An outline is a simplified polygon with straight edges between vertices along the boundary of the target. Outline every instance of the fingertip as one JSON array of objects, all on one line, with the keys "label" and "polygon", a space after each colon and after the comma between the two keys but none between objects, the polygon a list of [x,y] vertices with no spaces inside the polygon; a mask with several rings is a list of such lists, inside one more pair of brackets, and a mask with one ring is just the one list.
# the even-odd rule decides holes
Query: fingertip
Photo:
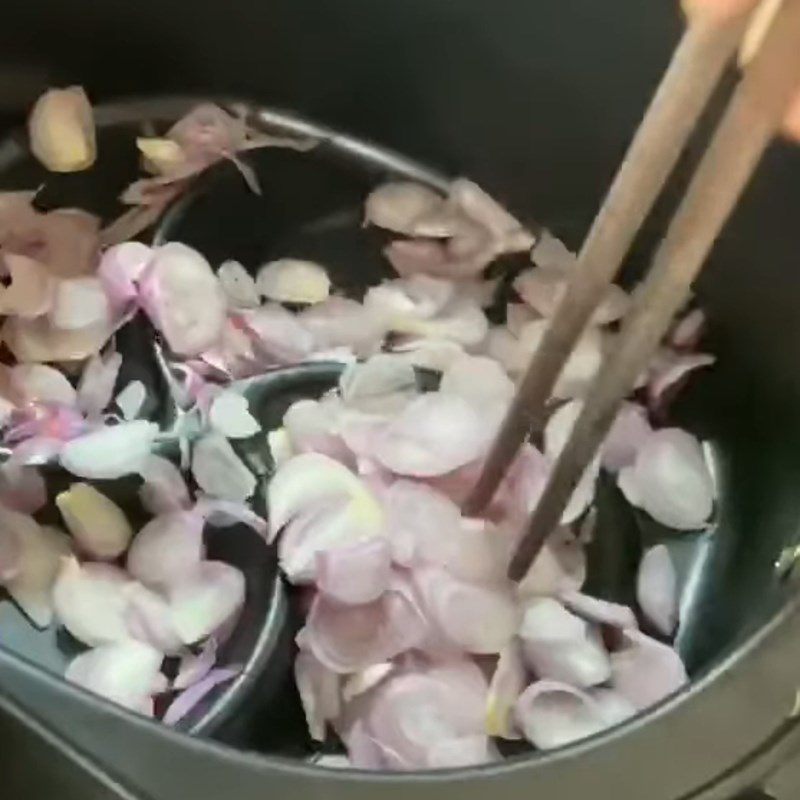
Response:
[{"label": "fingertip", "polygon": [[684,13],[691,22],[700,20],[718,22],[723,22],[745,13],[757,5],[758,0],[682,0],[681,4]]},{"label": "fingertip", "polygon": [[782,127],[782,132],[785,137],[795,142],[800,142],[800,91],[795,96],[784,119]]}]

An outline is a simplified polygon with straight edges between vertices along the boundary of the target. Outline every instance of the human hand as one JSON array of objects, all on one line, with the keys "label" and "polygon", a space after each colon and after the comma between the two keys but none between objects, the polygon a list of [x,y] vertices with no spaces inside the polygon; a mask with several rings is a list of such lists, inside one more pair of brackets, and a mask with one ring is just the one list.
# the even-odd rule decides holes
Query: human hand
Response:
[{"label": "human hand", "polygon": [[[759,6],[744,40],[740,54],[740,61],[746,63],[758,48],[774,16],[781,4],[781,0],[682,0],[683,10],[690,21],[699,20],[724,21]],[[800,90],[787,111],[783,126],[783,132],[787,137],[800,142]]]}]

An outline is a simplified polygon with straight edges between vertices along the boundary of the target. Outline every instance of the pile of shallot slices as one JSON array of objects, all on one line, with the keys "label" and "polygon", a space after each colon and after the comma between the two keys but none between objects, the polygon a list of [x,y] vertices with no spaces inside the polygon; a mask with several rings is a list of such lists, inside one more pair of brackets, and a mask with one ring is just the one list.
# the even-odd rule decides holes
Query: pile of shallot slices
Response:
[{"label": "pile of shallot slices", "polygon": [[[320,264],[284,258],[250,270],[232,260],[215,266],[186,245],[120,241],[144,229],[200,170],[223,158],[232,160],[255,191],[258,181],[236,153],[264,144],[222,108],[201,105],[161,137],[138,141],[148,176],[123,195],[134,208],[104,230],[94,216],[70,208],[39,212],[34,192],[0,194],[0,252],[5,278],[0,294],[4,356],[0,369],[0,420],[7,457],[0,469],[0,584],[35,626],[61,625],[88,648],[69,665],[67,679],[120,704],[173,725],[240,667],[216,659],[244,604],[245,580],[238,568],[205,558],[203,528],[244,523],[276,545],[282,572],[301,591],[307,614],[297,638],[296,680],[313,740],[342,743],[347,757],[321,756],[318,763],[381,770],[429,769],[481,764],[499,759],[498,739],[525,739],[539,749],[555,748],[617,724],[677,690],[687,679],[680,658],[670,645],[679,623],[678,579],[666,545],[646,550],[640,566],[635,609],[580,593],[586,572],[584,519],[591,515],[600,471],[613,476],[628,502],[675,532],[703,529],[714,512],[715,487],[700,443],[688,432],[651,423],[686,373],[714,360],[694,351],[704,322],[697,310],[680,319],[577,488],[557,530],[519,586],[504,577],[509,560],[629,302],[625,290],[612,286],[556,385],[541,449],[526,443],[483,517],[465,518],[458,507],[475,479],[523,371],[565,290],[576,256],[546,231],[535,237],[471,181],[454,180],[446,197],[413,183],[388,183],[366,198],[365,223],[389,232],[384,255],[399,276],[368,287],[361,300],[339,294]],[[158,448],[165,432],[147,417],[148,387],[136,379],[120,386],[123,356],[115,350],[115,332],[144,315],[156,329],[185,427],[173,461]],[[82,89],[48,91],[29,120],[32,152],[49,170],[84,170],[97,157],[92,112]],[[338,386],[320,398],[294,402],[276,430],[263,430],[237,380],[314,360],[343,364]],[[268,520],[252,511],[258,480],[235,450],[241,440],[262,446],[277,466],[267,489]],[[134,476],[148,521],[138,529],[96,483]],[[498,301],[497,258],[531,259],[511,277],[503,324],[491,324],[485,310]],[[50,499],[40,465],[75,476],[69,488]],[[53,501],[64,526],[40,525],[35,516]]]}]

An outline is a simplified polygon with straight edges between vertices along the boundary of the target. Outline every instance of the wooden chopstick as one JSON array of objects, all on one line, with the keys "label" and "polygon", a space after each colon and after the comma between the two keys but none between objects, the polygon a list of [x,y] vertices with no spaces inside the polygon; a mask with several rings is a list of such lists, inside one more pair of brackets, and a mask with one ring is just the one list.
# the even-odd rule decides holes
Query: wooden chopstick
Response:
[{"label": "wooden chopstick", "polygon": [[529,432],[543,427],[544,409],[560,372],[570,353],[589,321],[603,291],[613,280],[637,233],[664,185],[721,76],[743,36],[749,15],[743,14],[724,23],[697,21],[690,24],[680,43],[595,220],[581,251],[575,272],[551,325],[529,366],[476,484],[464,504],[464,513],[475,516],[489,503],[502,478]]},{"label": "wooden chopstick", "polygon": [[613,352],[608,357],[589,392],[582,411],[550,477],[549,482],[531,518],[508,572],[512,580],[522,579],[551,531],[557,526],[573,490],[604,439],[625,396],[629,394],[685,299],[714,243],[779,126],[794,92],[800,87],[800,0],[785,0],[758,54],[749,64],[656,254],[651,272],[636,294]]}]

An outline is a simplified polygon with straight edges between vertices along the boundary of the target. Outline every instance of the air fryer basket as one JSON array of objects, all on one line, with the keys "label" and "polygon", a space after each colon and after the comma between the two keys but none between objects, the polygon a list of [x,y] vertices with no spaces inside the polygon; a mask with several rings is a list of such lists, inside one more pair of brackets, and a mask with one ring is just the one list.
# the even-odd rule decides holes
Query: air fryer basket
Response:
[{"label": "air fryer basket", "polygon": [[[795,266],[800,250],[800,150],[779,143],[773,147],[719,244],[696,290],[711,319],[710,345],[720,365],[687,392],[675,413],[714,444],[722,484],[718,529],[703,545],[679,642],[693,679],[688,691],[617,731],[551,754],[513,760],[485,769],[427,775],[369,775],[322,771],[290,759],[298,729],[295,703],[271,703],[229,736],[232,747],[175,733],[80,694],[3,649],[0,630],[0,716],[4,737],[19,736],[43,753],[37,769],[92,774],[85,756],[99,768],[87,797],[113,797],[115,780],[145,797],[250,800],[270,794],[356,800],[381,792],[388,800],[427,797],[446,790],[466,799],[515,798],[731,798],[756,785],[796,750],[797,665],[800,661],[800,613],[792,581],[781,581],[774,565],[781,553],[800,539],[800,341],[800,273]],[[444,175],[469,175],[525,220],[544,222],[573,246],[579,243],[680,31],[680,17],[670,0],[621,0],[611,5],[589,0],[458,0],[336,0],[283,0],[226,2],[42,0],[39,4],[9,3],[0,32],[0,130],[19,125],[31,100],[47,85],[84,84],[97,102],[175,95],[242,97],[349,133],[359,142],[376,141]],[[654,214],[629,263],[630,275],[643,265],[670,207],[669,198]],[[611,580],[627,537],[622,523],[603,542],[606,569],[596,580]],[[671,190],[673,198],[694,158],[690,147]],[[25,759],[11,761],[6,750],[4,769],[25,770]],[[378,150],[388,173],[398,165]]]}]

